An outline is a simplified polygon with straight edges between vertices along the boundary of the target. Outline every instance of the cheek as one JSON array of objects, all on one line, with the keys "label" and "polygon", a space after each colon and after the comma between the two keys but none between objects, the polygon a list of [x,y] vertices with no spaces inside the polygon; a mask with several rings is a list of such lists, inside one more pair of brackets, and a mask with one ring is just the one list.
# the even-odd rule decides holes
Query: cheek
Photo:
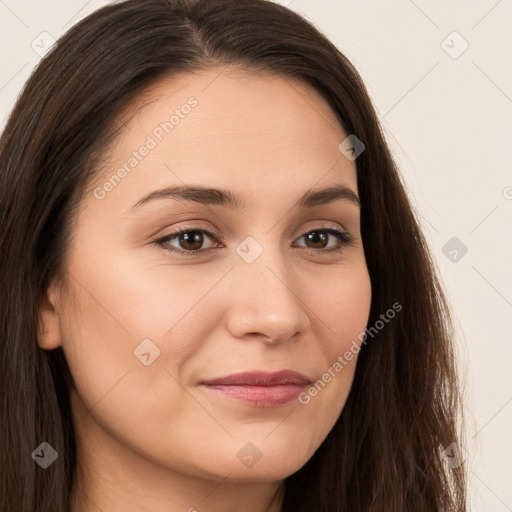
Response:
[{"label": "cheek", "polygon": [[344,268],[340,268],[338,272],[329,272],[324,275],[320,274],[313,280],[308,281],[308,288],[304,290],[303,294],[315,326],[317,337],[321,342],[322,351],[329,366],[341,355],[353,345],[354,340],[360,345],[360,336],[365,330],[369,317],[372,293],[370,280],[364,260]]},{"label": "cheek", "polygon": [[[172,339],[174,352],[180,353],[188,347],[192,351],[197,347],[190,341],[204,337],[201,331],[202,323],[197,321],[198,316],[204,316],[212,309],[207,297],[226,271],[224,267],[199,274],[198,270],[192,265],[176,265],[148,262],[141,258],[126,257],[113,251],[104,251],[93,259],[81,258],[80,263],[71,268],[70,273],[74,278],[72,294],[81,317],[73,321],[80,332],[89,334],[91,345],[100,345],[99,350],[120,354],[127,353],[133,357],[133,351],[144,339],[150,339],[157,345],[165,345],[166,340]],[[195,320],[191,326],[191,313]]]},{"label": "cheek", "polygon": [[[192,435],[195,431],[190,426],[199,417],[198,425],[204,423],[205,410],[191,398],[185,388],[190,379],[191,362],[204,355],[204,346],[219,318],[218,314],[221,298],[216,287],[226,272],[225,264],[200,274],[194,265],[149,264],[134,258],[123,258],[114,252],[105,251],[94,258],[83,258],[68,270],[73,277],[68,293],[74,305],[65,312],[62,319],[63,347],[80,399],[102,427],[117,437],[125,437],[126,444],[144,446],[147,453],[155,453],[154,440],[163,439],[171,432],[177,437]],[[153,433],[149,440],[140,436],[149,430]],[[216,354],[213,360],[220,366],[222,362]],[[128,437],[136,432],[137,441]],[[189,428],[190,434],[181,432]]]},{"label": "cheek", "polygon": [[317,379],[299,398],[299,402],[304,406],[306,415],[323,426],[320,438],[328,433],[341,413],[351,388],[362,340],[368,321],[371,303],[371,283],[364,260],[349,267],[341,269],[335,279],[332,272],[326,276],[318,275],[314,283],[309,283],[303,293],[308,307],[314,333],[314,337],[317,341],[317,348],[316,360],[319,355],[323,365],[317,367]]},{"label": "cheek", "polygon": [[[83,421],[84,429],[91,428],[92,422],[88,420],[87,409],[100,427],[135,450],[141,450],[150,457],[159,454],[163,460],[171,460],[173,456],[171,444],[158,448],[155,444],[180,436],[180,424],[190,427],[194,417],[201,417],[205,413],[181,385],[182,371],[206,334],[201,334],[205,328],[196,315],[202,311],[197,301],[212,287],[208,280],[201,280],[194,289],[178,279],[162,280],[164,269],[140,269],[130,266],[118,258],[115,263],[99,256],[93,264],[81,260],[80,265],[69,269],[74,278],[68,292],[73,301],[73,307],[67,308],[62,317],[63,349],[72,374],[79,399],[77,408],[78,422]],[[167,269],[168,276],[181,275],[178,268],[174,271]],[[145,353],[149,353],[149,365],[144,364],[147,360]]]},{"label": "cheek", "polygon": [[97,252],[95,257],[82,257],[69,267],[70,281],[67,304],[74,304],[64,310],[61,320],[64,352],[76,384],[86,404],[91,407],[116,385],[115,397],[123,388],[126,392],[123,398],[152,404],[149,395],[157,400],[153,405],[165,403],[162,396],[156,398],[155,391],[169,394],[169,384],[174,383],[164,369],[168,369],[176,379],[180,380],[182,367],[207,336],[208,323],[197,320],[207,313],[201,301],[219,278],[211,273],[199,279],[183,266],[163,266],[143,267],[129,259],[124,259],[112,251]]}]

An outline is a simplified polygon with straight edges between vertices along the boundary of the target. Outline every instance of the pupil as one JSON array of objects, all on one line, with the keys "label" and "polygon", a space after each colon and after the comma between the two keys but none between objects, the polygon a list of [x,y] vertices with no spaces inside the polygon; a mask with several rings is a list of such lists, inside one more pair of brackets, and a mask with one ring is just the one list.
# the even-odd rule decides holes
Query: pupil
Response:
[{"label": "pupil", "polygon": [[[197,231],[190,231],[192,232],[183,233],[181,237],[180,244],[183,242],[185,243],[185,248],[193,251],[201,248],[203,240],[203,236],[201,232]],[[192,247],[188,246],[188,248],[186,244],[192,244]],[[194,242],[197,244],[194,246]]]},{"label": "pupil", "polygon": [[318,232],[311,232],[311,233],[307,235],[308,240],[313,242],[313,244],[317,244],[319,239],[320,239],[320,246],[323,246],[321,242],[326,242],[328,236],[324,233]]}]

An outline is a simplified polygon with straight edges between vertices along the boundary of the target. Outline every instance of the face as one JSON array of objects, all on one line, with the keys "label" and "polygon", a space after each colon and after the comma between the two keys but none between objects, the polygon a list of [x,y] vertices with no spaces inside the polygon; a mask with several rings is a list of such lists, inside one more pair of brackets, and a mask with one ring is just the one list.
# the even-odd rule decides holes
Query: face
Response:
[{"label": "face", "polygon": [[[340,415],[352,384],[358,353],[338,363],[367,325],[372,291],[362,246],[355,163],[337,148],[347,135],[322,97],[306,84],[275,76],[212,70],[165,79],[152,87],[142,101],[123,112],[124,127],[81,204],[64,268],[64,282],[50,286],[49,305],[40,312],[46,329],[38,341],[43,349],[63,348],[73,376],[72,404],[77,431],[92,446],[101,438],[104,452],[122,451],[127,459],[199,478],[266,481],[283,479],[302,467],[322,443]],[[246,372],[277,372],[283,370],[298,372],[311,383],[282,374],[280,381],[220,378]],[[314,192],[335,187],[338,192],[314,196]],[[217,387],[203,382],[221,379]]]}]

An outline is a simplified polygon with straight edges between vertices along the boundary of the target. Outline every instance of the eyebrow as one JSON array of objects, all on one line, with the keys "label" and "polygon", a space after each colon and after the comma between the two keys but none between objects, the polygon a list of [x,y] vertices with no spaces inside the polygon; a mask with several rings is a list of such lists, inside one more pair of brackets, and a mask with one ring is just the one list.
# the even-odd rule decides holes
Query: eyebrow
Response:
[{"label": "eyebrow", "polygon": [[[242,210],[246,207],[244,200],[230,190],[209,187],[198,185],[177,185],[154,191],[145,196],[132,206],[130,210],[138,207],[151,201],[164,198],[171,199],[173,198],[196,202],[207,205],[216,205],[225,207],[234,210]],[[305,209],[327,204],[340,200],[346,200],[360,207],[360,202],[359,198],[351,188],[340,184],[322,189],[312,189],[307,191],[293,206],[294,208]]]}]

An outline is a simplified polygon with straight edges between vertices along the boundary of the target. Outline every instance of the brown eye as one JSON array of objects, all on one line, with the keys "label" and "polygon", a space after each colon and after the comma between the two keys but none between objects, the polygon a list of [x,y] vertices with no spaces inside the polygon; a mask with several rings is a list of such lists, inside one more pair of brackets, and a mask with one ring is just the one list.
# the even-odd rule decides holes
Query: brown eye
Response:
[{"label": "brown eye", "polygon": [[181,248],[187,250],[195,251],[201,249],[204,242],[204,237],[201,231],[190,231],[186,232],[183,232],[176,237]]},{"label": "brown eye", "polygon": [[171,252],[176,252],[182,254],[191,255],[202,252],[205,252],[212,247],[203,248],[203,245],[208,238],[215,240],[215,235],[206,230],[193,228],[189,229],[184,229],[177,231],[154,242]]},{"label": "brown eye", "polygon": [[[344,248],[344,246],[352,244],[353,242],[352,236],[348,233],[334,228],[322,228],[309,231],[300,237],[300,239],[305,239],[307,244],[305,247],[322,252],[338,251]],[[330,248],[326,248],[328,244],[330,235],[334,237],[338,240],[338,245]]]},{"label": "brown eye", "polygon": [[310,243],[312,248],[317,249],[324,249],[328,242],[329,238],[329,234],[321,231],[312,231],[304,236],[308,243]]}]

